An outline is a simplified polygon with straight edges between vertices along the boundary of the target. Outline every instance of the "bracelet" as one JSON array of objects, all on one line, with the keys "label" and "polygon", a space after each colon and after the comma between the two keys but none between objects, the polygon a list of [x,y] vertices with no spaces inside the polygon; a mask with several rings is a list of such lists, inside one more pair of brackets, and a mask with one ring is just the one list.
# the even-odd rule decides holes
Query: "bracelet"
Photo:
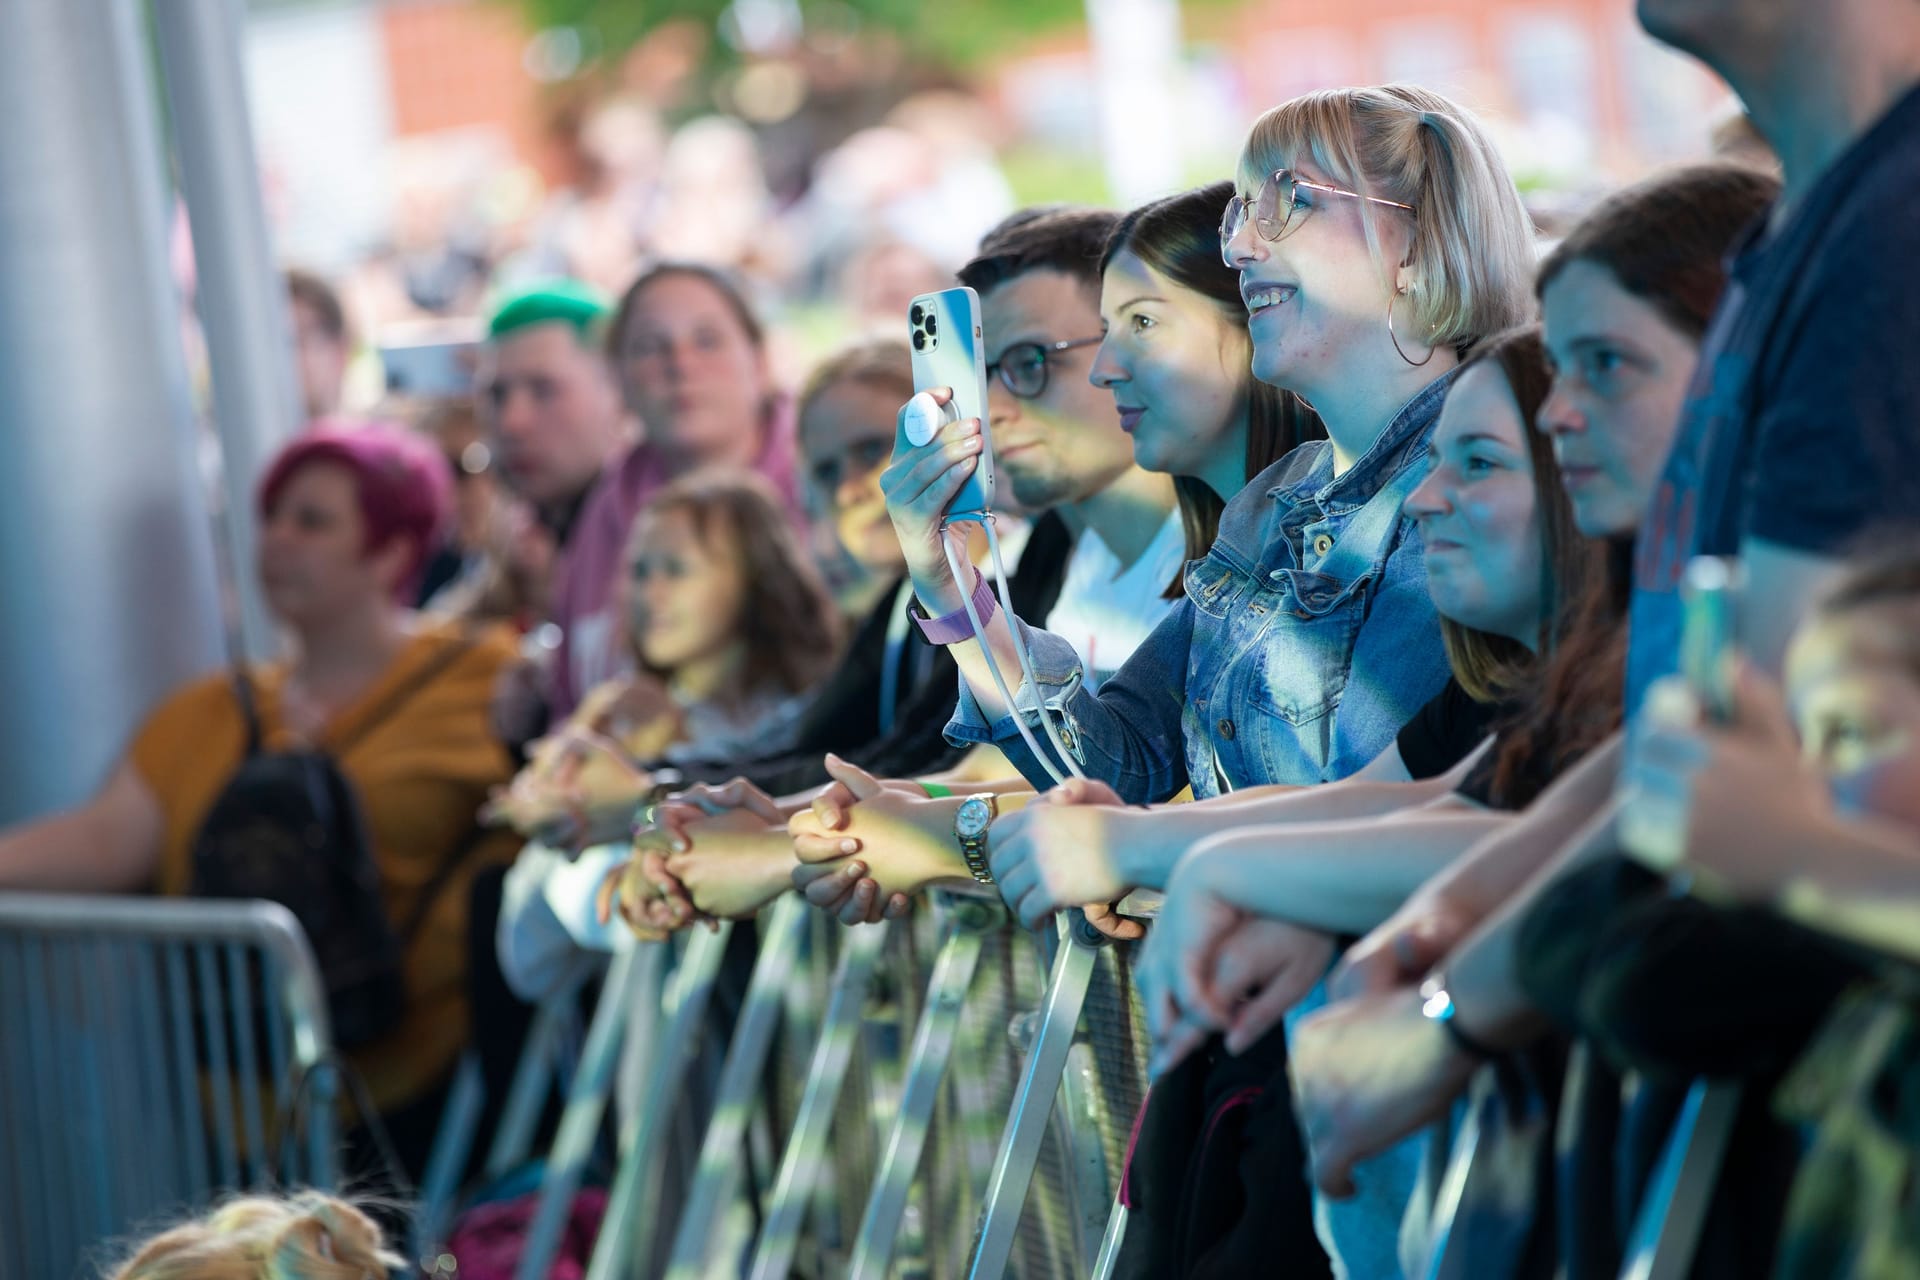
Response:
[{"label": "bracelet", "polygon": [[926,794],[929,799],[941,799],[950,798],[955,794],[950,787],[941,784],[923,781],[915,782]]},{"label": "bracelet", "polygon": [[[971,620],[965,607],[937,618],[929,618],[917,600],[909,605],[908,612],[926,639],[931,643],[945,646],[975,638]],[[995,598],[983,575],[976,574],[976,580],[971,593],[971,603],[983,626],[994,614],[996,607]]]},{"label": "bracelet", "polygon": [[1436,974],[1426,979],[1420,987],[1423,1017],[1440,1025],[1454,1046],[1473,1058],[1481,1060],[1490,1060],[1502,1056],[1502,1051],[1487,1044],[1469,1033],[1461,1026],[1457,1017],[1457,1007],[1442,975]]}]

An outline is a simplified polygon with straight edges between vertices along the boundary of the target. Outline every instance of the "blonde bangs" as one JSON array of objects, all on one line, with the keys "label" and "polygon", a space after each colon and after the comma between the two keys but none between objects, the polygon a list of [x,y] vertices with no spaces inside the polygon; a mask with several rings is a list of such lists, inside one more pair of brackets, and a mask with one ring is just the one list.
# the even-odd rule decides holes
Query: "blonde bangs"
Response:
[{"label": "blonde bangs", "polygon": [[[1254,123],[1240,157],[1236,179],[1242,194],[1251,197],[1277,168],[1309,166],[1329,181],[1364,195],[1411,205],[1412,319],[1431,343],[1461,348],[1532,318],[1532,227],[1501,158],[1473,115],[1441,95],[1417,86],[1393,85],[1315,91],[1268,110]],[[1379,218],[1398,215],[1363,201],[1359,211],[1370,249],[1385,277],[1397,266],[1386,262],[1379,238]]]}]

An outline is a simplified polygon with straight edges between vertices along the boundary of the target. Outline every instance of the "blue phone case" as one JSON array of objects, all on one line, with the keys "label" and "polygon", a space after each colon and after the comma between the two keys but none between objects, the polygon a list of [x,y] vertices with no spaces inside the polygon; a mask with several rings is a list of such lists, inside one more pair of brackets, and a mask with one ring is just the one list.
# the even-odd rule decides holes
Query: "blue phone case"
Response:
[{"label": "blue phone case", "polygon": [[[980,421],[983,446],[975,470],[948,508],[948,518],[991,511],[995,495],[995,471],[987,402],[984,345],[978,298],[973,289],[961,287],[915,297],[909,308],[909,343],[915,392],[950,387],[955,420],[975,418]],[[900,433],[896,440],[896,455],[915,447]]]}]

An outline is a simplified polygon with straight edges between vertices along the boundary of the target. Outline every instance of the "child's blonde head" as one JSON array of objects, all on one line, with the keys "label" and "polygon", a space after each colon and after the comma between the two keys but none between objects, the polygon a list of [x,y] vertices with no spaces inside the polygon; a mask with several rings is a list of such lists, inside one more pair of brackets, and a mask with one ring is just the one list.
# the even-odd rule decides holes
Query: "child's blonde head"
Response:
[{"label": "child's blonde head", "polygon": [[205,1216],[173,1227],[149,1240],[111,1274],[111,1280],[382,1280],[391,1268],[404,1265],[404,1260],[384,1247],[379,1228],[364,1212],[341,1200],[317,1191],[303,1191],[282,1197],[249,1196],[232,1199]]}]

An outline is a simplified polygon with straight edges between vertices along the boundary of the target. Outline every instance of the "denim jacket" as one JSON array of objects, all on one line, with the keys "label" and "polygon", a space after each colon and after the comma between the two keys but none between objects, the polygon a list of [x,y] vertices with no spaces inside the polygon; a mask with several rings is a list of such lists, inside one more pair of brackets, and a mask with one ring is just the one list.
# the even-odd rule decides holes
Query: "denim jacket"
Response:
[{"label": "denim jacket", "polygon": [[[1259,783],[1309,784],[1348,776],[1372,760],[1445,682],[1450,673],[1427,587],[1421,539],[1400,506],[1426,473],[1425,448],[1452,375],[1443,376],[1414,395],[1374,444],[1345,474],[1334,477],[1332,446],[1323,440],[1302,445],[1249,482],[1225,507],[1213,548],[1185,570],[1186,597],[1097,694],[1085,690],[1071,646],[1057,637],[1020,622],[1046,706],[1086,774],[1107,781],[1130,803],[1165,801],[1190,782],[1196,799]],[[1020,737],[1010,714],[989,726],[963,679],[958,708],[946,731],[954,743],[994,742],[1037,787],[1050,781]],[[1015,702],[1032,708],[1035,695],[1024,681]]]}]

